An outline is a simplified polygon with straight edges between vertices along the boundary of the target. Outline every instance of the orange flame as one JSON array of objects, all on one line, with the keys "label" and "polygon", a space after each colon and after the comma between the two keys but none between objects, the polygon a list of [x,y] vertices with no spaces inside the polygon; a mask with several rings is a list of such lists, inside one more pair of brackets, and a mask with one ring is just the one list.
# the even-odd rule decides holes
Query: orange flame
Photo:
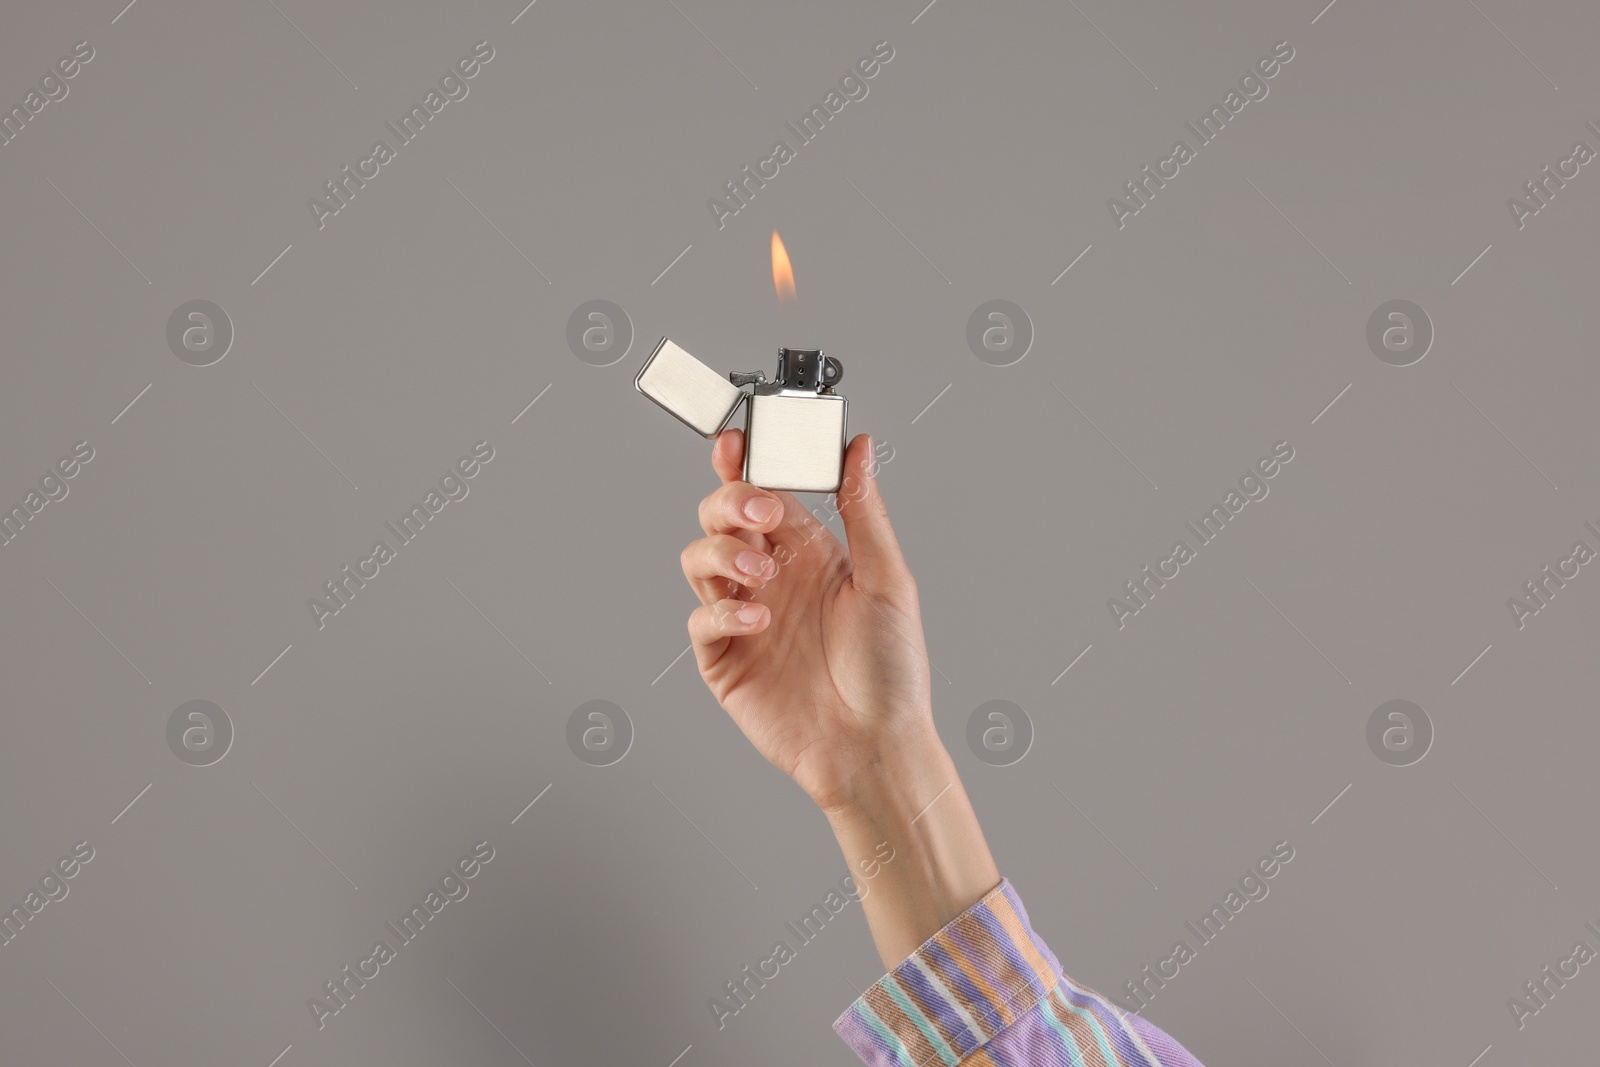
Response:
[{"label": "orange flame", "polygon": [[791,302],[796,299],[796,291],[791,263],[785,247],[778,233],[775,229],[772,236],[771,252],[774,286],[780,303]]}]

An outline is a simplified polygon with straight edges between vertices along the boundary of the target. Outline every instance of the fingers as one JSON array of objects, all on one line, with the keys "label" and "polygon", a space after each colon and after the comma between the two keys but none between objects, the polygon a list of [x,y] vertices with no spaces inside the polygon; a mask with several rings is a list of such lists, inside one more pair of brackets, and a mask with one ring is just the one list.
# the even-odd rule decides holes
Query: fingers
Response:
[{"label": "fingers", "polygon": [[860,434],[852,440],[846,451],[843,480],[837,498],[850,549],[855,584],[868,594],[887,594],[915,587],[877,484],[877,469],[870,435]]},{"label": "fingers", "polygon": [[734,582],[752,589],[761,588],[777,574],[778,566],[773,557],[752,547],[738,538],[727,534],[716,534],[691,542],[683,551],[681,561],[685,576],[704,604],[711,604],[727,595],[729,588],[725,583]]},{"label": "fingers", "polygon": [[715,663],[725,650],[730,638],[759,633],[768,627],[771,617],[770,610],[763,605],[734,599],[725,599],[699,606],[689,616],[688,629],[699,667],[704,669]]},{"label": "fingers", "polygon": [[712,459],[714,470],[724,484],[740,481],[743,477],[742,470],[744,446],[744,433],[737,429],[728,429],[719,434],[714,445]]},{"label": "fingers", "polygon": [[[765,490],[753,487],[743,481],[742,467],[746,440],[742,430],[730,429],[720,434],[713,445],[712,466],[724,485],[701,504],[701,522],[707,533],[747,530],[763,534],[772,542],[788,544],[797,549],[819,539],[834,543],[833,535],[812,516],[803,503],[790,492]],[[778,502],[779,509],[774,516],[764,519],[738,514],[748,502],[748,497],[769,498]],[[746,538],[753,543],[766,544],[761,538]],[[726,498],[719,496],[725,489],[730,495]]]},{"label": "fingers", "polygon": [[699,515],[702,527],[708,535],[744,530],[765,534],[775,530],[784,520],[785,504],[777,495],[738,480],[727,482],[701,501]]}]

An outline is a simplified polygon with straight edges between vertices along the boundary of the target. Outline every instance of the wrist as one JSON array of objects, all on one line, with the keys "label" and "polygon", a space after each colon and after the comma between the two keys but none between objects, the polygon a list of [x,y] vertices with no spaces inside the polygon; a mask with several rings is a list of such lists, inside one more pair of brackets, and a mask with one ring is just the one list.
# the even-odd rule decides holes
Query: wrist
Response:
[{"label": "wrist", "polygon": [[888,737],[877,739],[849,774],[840,778],[826,796],[812,797],[832,824],[874,824],[887,821],[910,820],[935,793],[956,776],[953,763],[929,718]]},{"label": "wrist", "polygon": [[904,738],[850,777],[833,804],[823,807],[859,890],[864,909],[885,968],[892,968],[998,884],[1000,877],[953,761],[929,724],[926,733]]}]

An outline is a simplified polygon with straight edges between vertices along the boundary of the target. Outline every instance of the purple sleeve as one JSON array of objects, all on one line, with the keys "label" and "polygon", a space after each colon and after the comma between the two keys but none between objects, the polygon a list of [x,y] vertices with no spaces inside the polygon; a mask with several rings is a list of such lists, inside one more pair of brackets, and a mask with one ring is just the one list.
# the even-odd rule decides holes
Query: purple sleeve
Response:
[{"label": "purple sleeve", "polygon": [[834,1029],[868,1067],[1162,1067],[1202,1067],[1188,1051],[1157,1027],[1064,975],[1056,958],[1033,929],[1016,891],[1005,881],[949,923],[869,989],[834,1023]]}]

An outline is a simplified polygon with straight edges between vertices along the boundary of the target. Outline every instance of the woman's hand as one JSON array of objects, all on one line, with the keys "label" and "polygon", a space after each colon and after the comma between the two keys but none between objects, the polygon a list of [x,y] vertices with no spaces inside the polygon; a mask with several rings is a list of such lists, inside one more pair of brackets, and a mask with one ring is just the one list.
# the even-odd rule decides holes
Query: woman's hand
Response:
[{"label": "woman's hand", "polygon": [[847,549],[789,493],[770,493],[740,480],[745,442],[741,431],[722,432],[711,457],[723,485],[700,503],[700,519],[707,536],[688,545],[682,556],[684,572],[703,604],[690,615],[689,628],[700,672],[712,692],[759,751],[797,782],[826,813],[858,888],[867,920],[885,967],[892,967],[998,883],[1000,877],[952,761],[933,727],[927,658],[917,593],[879,494],[871,439],[858,435],[848,446],[838,502],[849,544]]},{"label": "woman's hand", "polygon": [[716,438],[711,461],[723,484],[700,503],[699,516],[706,536],[689,544],[681,556],[684,573],[703,604],[690,615],[689,630],[701,675],[717,699],[759,751],[800,785],[826,811],[849,803],[861,773],[881,763],[888,751],[939,744],[932,726],[928,666],[915,584],[903,558],[878,488],[871,438],[858,434],[845,452],[845,476],[837,497],[849,550],[790,493],[764,491],[741,480],[744,434],[730,429]]}]

